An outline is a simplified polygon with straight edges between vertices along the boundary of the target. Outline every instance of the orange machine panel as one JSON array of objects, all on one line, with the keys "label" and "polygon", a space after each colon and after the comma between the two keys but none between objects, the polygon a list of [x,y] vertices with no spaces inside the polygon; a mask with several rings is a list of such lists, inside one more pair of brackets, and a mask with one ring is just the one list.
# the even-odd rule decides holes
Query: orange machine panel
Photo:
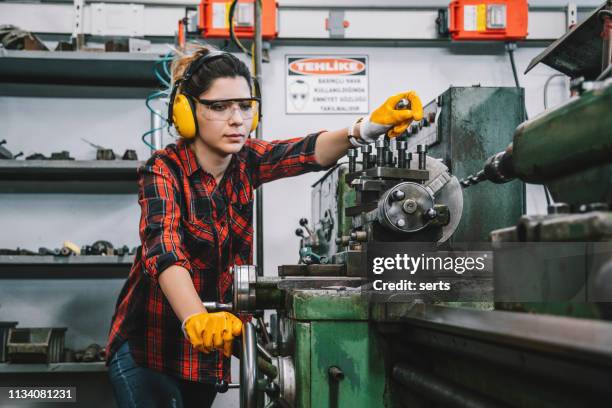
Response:
[{"label": "orange machine panel", "polygon": [[449,31],[453,40],[490,40],[513,41],[526,38],[528,25],[528,4],[526,0],[453,0],[449,6]]},{"label": "orange machine panel", "polygon": [[[229,0],[202,0],[199,6],[199,10],[198,27],[204,38],[229,38],[229,10],[232,2]],[[254,34],[254,0],[239,0],[235,7],[234,16],[234,30],[238,38],[252,38]],[[275,39],[278,34],[277,15],[278,3],[274,0],[262,0],[262,37],[267,40]]]}]

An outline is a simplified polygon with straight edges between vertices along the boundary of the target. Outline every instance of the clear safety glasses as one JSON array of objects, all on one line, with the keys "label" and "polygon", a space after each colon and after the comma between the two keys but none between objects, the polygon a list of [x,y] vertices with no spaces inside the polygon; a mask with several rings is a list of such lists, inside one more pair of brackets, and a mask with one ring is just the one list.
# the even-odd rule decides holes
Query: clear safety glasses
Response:
[{"label": "clear safety glasses", "polygon": [[239,99],[226,99],[220,100],[194,99],[205,107],[203,110],[205,119],[216,121],[228,121],[233,115],[236,110],[241,116],[243,120],[249,120],[258,114],[260,99],[258,98],[241,98]]}]

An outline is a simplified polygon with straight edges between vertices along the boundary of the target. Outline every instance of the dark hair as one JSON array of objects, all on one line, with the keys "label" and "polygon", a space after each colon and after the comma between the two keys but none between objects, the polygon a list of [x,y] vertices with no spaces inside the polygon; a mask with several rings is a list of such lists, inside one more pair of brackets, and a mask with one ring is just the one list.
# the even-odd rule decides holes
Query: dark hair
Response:
[{"label": "dark hair", "polygon": [[[229,77],[243,77],[251,89],[251,77],[250,72],[246,64],[230,53],[225,53],[220,57],[214,59],[200,67],[193,75],[190,81],[181,85],[181,93],[192,95],[196,97],[210,88],[214,80],[218,78]],[[217,52],[216,50],[206,47],[200,46],[191,54],[181,56],[174,61],[172,65],[172,75],[173,83],[182,78],[187,68],[198,59],[212,52]]]}]

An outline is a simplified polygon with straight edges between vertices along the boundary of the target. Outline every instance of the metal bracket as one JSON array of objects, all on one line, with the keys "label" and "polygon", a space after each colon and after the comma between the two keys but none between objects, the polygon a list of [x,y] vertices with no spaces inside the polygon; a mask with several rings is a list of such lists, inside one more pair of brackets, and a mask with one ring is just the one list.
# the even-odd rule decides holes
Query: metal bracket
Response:
[{"label": "metal bracket", "polygon": [[329,31],[329,38],[345,38],[345,28],[348,27],[348,23],[344,19],[344,14],[345,14],[343,10],[329,10],[329,16],[326,20],[326,30]]},{"label": "metal bracket", "polygon": [[577,8],[576,3],[572,2],[567,3],[566,12],[566,24],[567,32],[577,24]]},{"label": "metal bracket", "polygon": [[84,12],[85,0],[74,0],[73,3],[74,15],[73,30],[71,38],[75,41],[76,49],[81,49],[84,45]]}]

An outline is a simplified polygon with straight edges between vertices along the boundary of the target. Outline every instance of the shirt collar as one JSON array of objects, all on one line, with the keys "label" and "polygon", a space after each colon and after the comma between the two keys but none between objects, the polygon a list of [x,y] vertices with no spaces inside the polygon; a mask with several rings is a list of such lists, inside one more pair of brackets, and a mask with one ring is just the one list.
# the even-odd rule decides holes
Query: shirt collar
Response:
[{"label": "shirt collar", "polygon": [[[198,162],[195,154],[191,148],[189,143],[184,139],[180,139],[177,143],[179,155],[183,164],[188,177],[192,176],[197,170],[202,169]],[[236,164],[237,158],[237,154],[232,154],[231,160],[226,170],[226,174],[230,170],[232,170]]]},{"label": "shirt collar", "polygon": [[198,162],[195,154],[190,147],[188,142],[184,139],[180,139],[177,143],[178,149],[179,154],[185,170],[188,176],[190,176],[194,173],[201,168]]}]

